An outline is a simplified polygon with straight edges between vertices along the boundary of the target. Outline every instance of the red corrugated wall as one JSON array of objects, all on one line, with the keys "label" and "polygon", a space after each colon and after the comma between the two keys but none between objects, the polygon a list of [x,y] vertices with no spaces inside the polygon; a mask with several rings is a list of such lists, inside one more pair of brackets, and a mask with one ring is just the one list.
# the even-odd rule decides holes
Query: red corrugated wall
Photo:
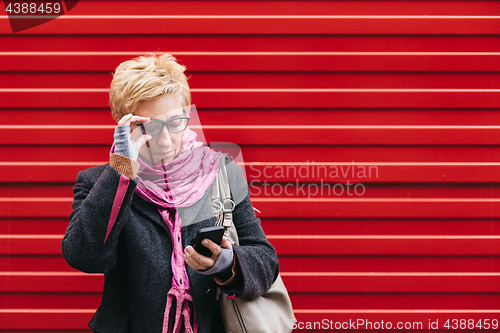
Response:
[{"label": "red corrugated wall", "polygon": [[79,273],[66,265],[59,247],[71,212],[72,188],[78,170],[107,162],[114,125],[106,98],[112,72],[121,61],[151,51],[170,52],[188,67],[189,81],[208,141],[232,142],[241,146],[254,201],[267,235],[279,254],[283,279],[288,288],[299,322],[307,329],[307,322],[320,322],[313,331],[323,331],[325,322],[371,321],[373,325],[421,322],[423,331],[429,330],[429,320],[458,330],[500,319],[499,163],[500,1],[81,1],[69,13],[46,24],[13,35],[3,8],[0,20],[0,332],[83,332],[100,300],[103,276]]}]

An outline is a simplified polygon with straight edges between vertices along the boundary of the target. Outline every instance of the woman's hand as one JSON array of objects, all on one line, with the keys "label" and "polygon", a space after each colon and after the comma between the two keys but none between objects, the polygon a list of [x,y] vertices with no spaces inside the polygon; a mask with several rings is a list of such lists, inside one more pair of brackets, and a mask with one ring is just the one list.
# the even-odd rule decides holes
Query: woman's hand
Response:
[{"label": "woman's hand", "polygon": [[[204,271],[209,269],[213,267],[222,251],[220,246],[208,239],[204,239],[202,242],[203,245],[210,249],[212,253],[212,257],[207,257],[197,252],[192,246],[188,245],[184,250],[184,254],[185,262],[192,268],[197,271]],[[222,238],[221,246],[224,248],[231,249],[231,244],[226,237]]]},{"label": "woman's hand", "polygon": [[115,130],[114,137],[115,153],[137,160],[139,149],[152,137],[148,135],[143,135],[140,130],[136,130],[139,124],[143,124],[149,122],[150,118],[146,117],[134,116],[131,112],[121,118]]}]

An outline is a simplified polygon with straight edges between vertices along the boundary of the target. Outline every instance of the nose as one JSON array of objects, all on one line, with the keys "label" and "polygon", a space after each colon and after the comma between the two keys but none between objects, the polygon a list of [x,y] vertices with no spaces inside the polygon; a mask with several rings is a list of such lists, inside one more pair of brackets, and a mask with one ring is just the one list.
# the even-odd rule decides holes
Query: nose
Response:
[{"label": "nose", "polygon": [[159,145],[167,147],[171,145],[172,141],[171,138],[170,133],[166,127],[167,126],[164,126],[161,132],[157,135],[158,137],[158,143]]}]

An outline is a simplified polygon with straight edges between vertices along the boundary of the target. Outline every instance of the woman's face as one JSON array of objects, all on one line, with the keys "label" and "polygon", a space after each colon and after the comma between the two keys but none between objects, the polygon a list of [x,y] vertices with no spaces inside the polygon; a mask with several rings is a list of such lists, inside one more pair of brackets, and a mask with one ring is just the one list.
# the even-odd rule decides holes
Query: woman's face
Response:
[{"label": "woman's face", "polygon": [[[148,141],[149,149],[145,143],[140,149],[139,153],[143,159],[154,165],[158,164],[162,161],[166,163],[172,161],[179,153],[181,145],[181,139],[184,132],[170,133],[165,125],[159,135],[155,135]],[[182,98],[170,95],[163,95],[155,99],[142,101],[139,105],[133,115],[135,115],[163,121],[166,121],[172,118],[184,116]]]}]

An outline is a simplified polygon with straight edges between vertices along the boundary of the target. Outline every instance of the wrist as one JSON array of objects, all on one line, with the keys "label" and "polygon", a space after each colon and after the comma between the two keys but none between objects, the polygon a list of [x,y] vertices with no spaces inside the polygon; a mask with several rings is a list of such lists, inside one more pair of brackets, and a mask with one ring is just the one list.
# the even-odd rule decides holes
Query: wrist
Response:
[{"label": "wrist", "polygon": [[209,269],[204,271],[200,271],[198,272],[204,275],[220,274],[225,273],[228,271],[230,272],[233,265],[234,259],[234,254],[232,249],[222,248],[221,247],[221,252],[218,257],[217,260],[214,265]]},{"label": "wrist", "polygon": [[138,147],[136,143],[131,139],[130,126],[116,126],[114,134],[115,153],[123,156],[127,157],[136,161],[138,156]]}]

